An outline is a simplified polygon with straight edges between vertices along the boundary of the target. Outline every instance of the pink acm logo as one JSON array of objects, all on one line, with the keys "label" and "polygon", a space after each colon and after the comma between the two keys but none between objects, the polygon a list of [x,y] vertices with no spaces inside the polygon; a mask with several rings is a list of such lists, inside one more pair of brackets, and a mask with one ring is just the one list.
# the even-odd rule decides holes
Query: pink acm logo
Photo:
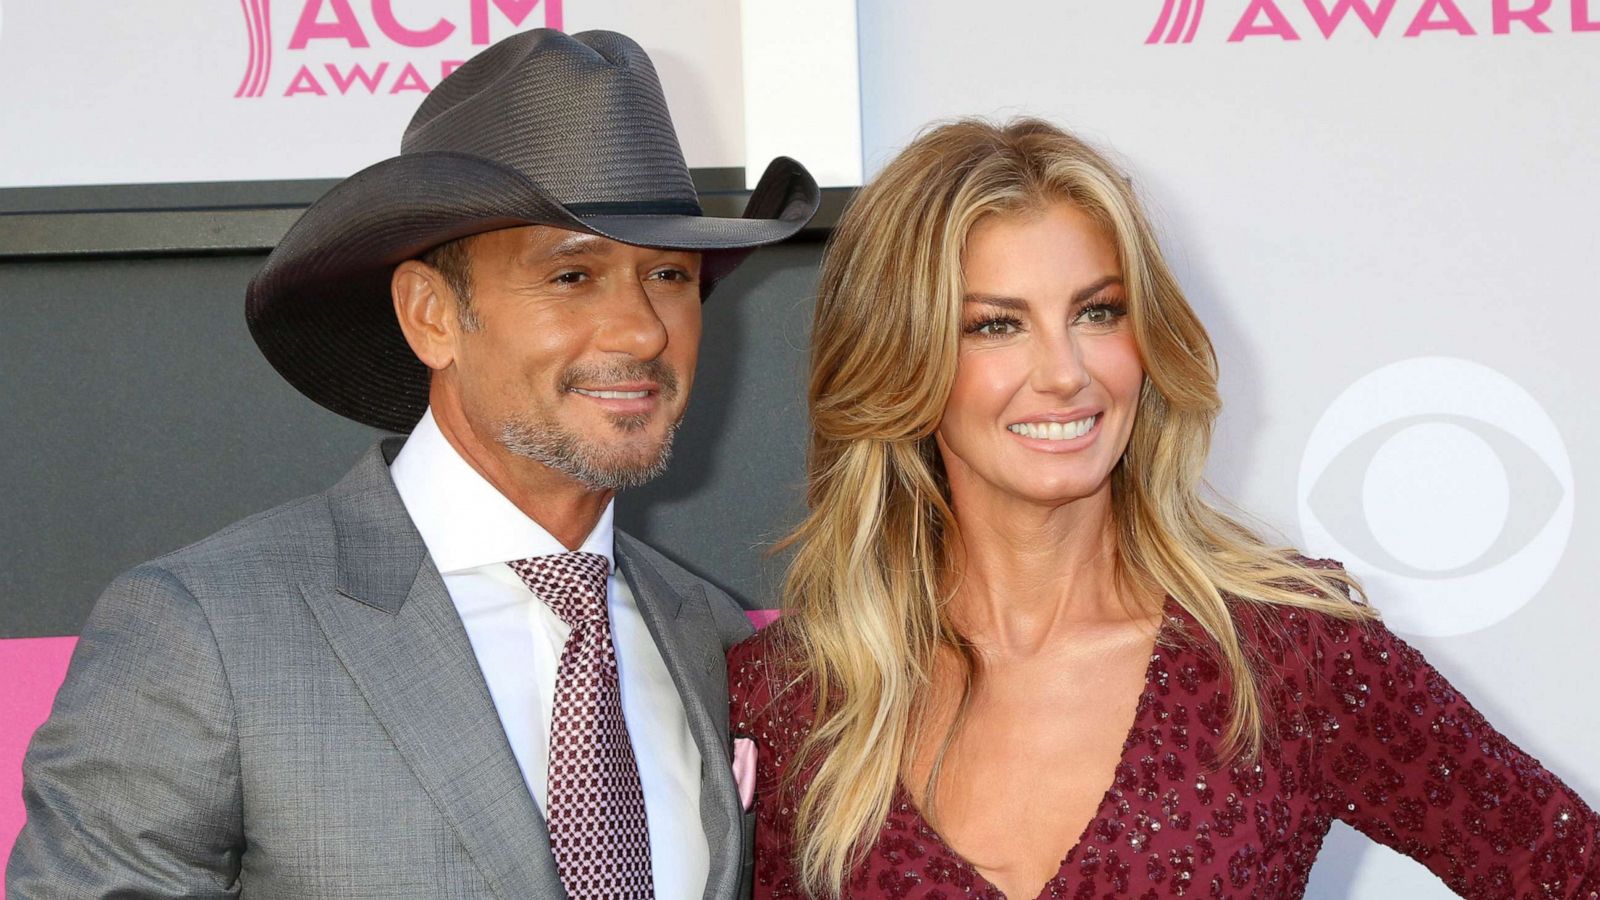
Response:
[{"label": "pink acm logo", "polygon": [[[450,0],[435,7],[454,7],[414,21],[402,21],[392,0],[297,0],[277,4],[280,11],[291,9],[293,26],[282,54],[293,68],[280,91],[274,84],[275,47],[272,0],[240,0],[248,39],[248,61],[235,98],[260,98],[270,93],[286,97],[415,92],[424,93],[463,62],[460,51],[489,45],[492,31],[524,27],[563,28],[563,0]],[[323,49],[339,55],[337,60],[316,58]],[[470,38],[470,47],[462,47],[462,36]]]},{"label": "pink acm logo", "polygon": [[[1377,38],[1391,37],[1416,38],[1430,34],[1453,34],[1458,36],[1507,35],[1517,32],[1537,34],[1600,32],[1600,0],[1575,0],[1491,0],[1486,11],[1481,0],[1464,4],[1451,0],[1250,0],[1228,4],[1229,44],[1257,38],[1275,38],[1284,42],[1312,38],[1332,39],[1342,30]],[[1148,34],[1145,44],[1193,43],[1207,8],[1206,0],[1163,0],[1156,22]],[[1469,17],[1461,5],[1467,5],[1475,14]]]}]

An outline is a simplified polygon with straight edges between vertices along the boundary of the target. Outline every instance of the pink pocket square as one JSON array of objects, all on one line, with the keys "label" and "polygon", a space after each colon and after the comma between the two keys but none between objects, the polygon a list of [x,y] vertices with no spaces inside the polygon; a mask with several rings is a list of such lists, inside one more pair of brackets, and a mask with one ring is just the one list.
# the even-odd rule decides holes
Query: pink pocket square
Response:
[{"label": "pink pocket square", "polygon": [[733,740],[732,770],[738,791],[742,810],[747,811],[752,808],[756,777],[757,751],[754,743],[750,738],[738,737]]}]

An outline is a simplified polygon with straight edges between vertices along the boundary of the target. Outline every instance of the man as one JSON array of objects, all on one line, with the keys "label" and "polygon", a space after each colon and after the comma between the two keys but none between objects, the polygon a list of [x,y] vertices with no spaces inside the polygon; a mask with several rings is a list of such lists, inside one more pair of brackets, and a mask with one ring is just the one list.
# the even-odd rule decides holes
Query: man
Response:
[{"label": "man", "polygon": [[253,336],[274,367],[311,399],[363,423],[413,434],[381,443],[330,491],[266,512],[118,578],[91,616],[50,720],[38,731],[25,762],[27,821],[6,874],[10,897],[150,896],[361,897],[732,897],[740,890],[748,839],[730,764],[723,652],[750,628],[731,598],[612,527],[611,496],[661,469],[694,376],[703,296],[753,248],[794,234],[816,209],[816,185],[797,163],[776,160],[740,220],[703,218],[649,58],[621,34],[531,31],[497,43],[458,69],[422,103],[396,156],[347,179],[305,212],[250,285],[246,307]]}]

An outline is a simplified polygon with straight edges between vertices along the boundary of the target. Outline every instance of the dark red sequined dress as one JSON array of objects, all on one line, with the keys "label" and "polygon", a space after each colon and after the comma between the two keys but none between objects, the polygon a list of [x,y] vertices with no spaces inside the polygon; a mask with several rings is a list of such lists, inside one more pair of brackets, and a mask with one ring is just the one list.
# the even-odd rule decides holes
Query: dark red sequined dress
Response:
[{"label": "dark red sequined dress", "polygon": [[[1115,776],[1094,818],[1043,890],[1040,898],[1300,898],[1323,838],[1335,818],[1426,865],[1458,894],[1472,898],[1600,897],[1600,819],[1576,794],[1496,731],[1414,650],[1379,624],[1351,624],[1301,610],[1273,608],[1241,615],[1241,636],[1259,655],[1270,731],[1258,764],[1220,769],[1204,764],[1220,741],[1227,707],[1227,681],[1202,642],[1181,637],[1204,633],[1172,602]],[[757,742],[755,898],[801,898],[790,860],[793,796],[779,796],[779,785],[811,721],[805,684],[773,698],[775,686],[785,684],[769,632],[734,647],[729,656],[732,731]],[[848,897],[917,900],[1003,900],[1003,896],[929,827],[902,787],[869,856],[847,879]]]}]

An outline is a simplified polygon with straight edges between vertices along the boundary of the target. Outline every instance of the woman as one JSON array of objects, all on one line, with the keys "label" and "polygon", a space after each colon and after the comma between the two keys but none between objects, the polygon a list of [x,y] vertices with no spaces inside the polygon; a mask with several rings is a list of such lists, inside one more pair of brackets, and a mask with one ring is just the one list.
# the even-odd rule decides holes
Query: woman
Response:
[{"label": "woman", "polygon": [[1419,655],[1381,626],[1343,569],[1272,546],[1200,497],[1201,475],[1219,402],[1211,343],[1166,267],[1127,180],[1093,149],[1043,122],[1024,120],[1003,128],[970,121],[940,127],[913,143],[861,192],[837,230],[823,268],[812,358],[809,515],[794,535],[784,619],[730,654],[733,730],[756,743],[756,896],[761,897],[1299,897],[1329,822],[1336,818],[1417,859],[1465,897],[1600,897],[1596,815],[1576,795],[1492,729]]}]

